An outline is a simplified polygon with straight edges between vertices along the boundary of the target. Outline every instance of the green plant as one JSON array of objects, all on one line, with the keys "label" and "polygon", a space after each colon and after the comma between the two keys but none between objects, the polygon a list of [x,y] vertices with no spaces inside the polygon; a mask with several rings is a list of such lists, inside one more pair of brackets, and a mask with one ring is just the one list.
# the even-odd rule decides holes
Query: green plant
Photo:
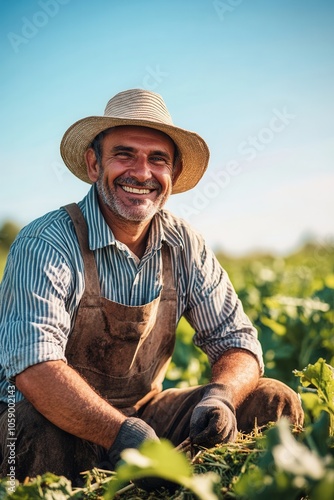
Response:
[{"label": "green plant", "polygon": [[312,417],[304,431],[295,437],[292,433],[287,422],[282,420],[266,433],[265,452],[256,465],[238,480],[234,491],[241,497],[250,500],[264,500],[268,498],[274,500],[282,498],[289,500],[308,498],[312,500],[331,500],[334,496],[334,449],[333,445],[334,373],[333,368],[320,358],[314,365],[309,365],[302,371],[295,370],[295,375],[300,377],[301,384],[305,387],[313,386],[312,399],[312,405],[308,400],[306,412],[312,413]]},{"label": "green plant", "polygon": [[[128,480],[134,479],[133,470],[140,475],[153,472],[166,478],[164,451],[158,462],[148,456],[146,471],[141,470],[142,451],[125,456],[128,462],[117,473],[96,469],[84,472],[85,487],[74,490],[67,479],[47,474],[29,480],[24,484],[16,484],[15,497],[8,489],[7,478],[0,481],[0,500],[42,498],[62,500],[66,498],[101,500],[112,494],[109,488],[112,483],[122,490],[117,495],[120,500],[134,500],[139,499],[194,500],[196,491],[189,486],[194,476],[199,477],[197,486],[201,484],[201,475],[212,471],[220,484],[211,483],[211,492],[216,498],[258,500],[271,498],[323,500],[334,498],[333,433],[334,392],[332,380],[334,355],[333,333],[334,315],[334,246],[308,245],[293,255],[284,258],[267,255],[259,255],[238,259],[218,256],[229,273],[246,311],[258,329],[264,353],[266,375],[282,380],[295,389],[301,384],[300,391],[306,418],[303,432],[293,431],[284,422],[263,432],[257,430],[253,435],[239,435],[236,443],[230,443],[207,450],[187,451],[187,472],[174,480],[179,486],[175,494],[162,490],[149,493],[133,486],[120,486],[119,480],[125,485]],[[178,327],[176,349],[163,387],[180,387],[205,383],[209,380],[210,371],[206,356],[191,343],[194,331],[183,317]],[[175,461],[168,453],[168,461]],[[173,474],[182,471],[180,466]]]},{"label": "green plant", "polygon": [[328,364],[321,358],[313,365],[309,365],[301,371],[294,370],[294,374],[300,377],[300,382],[304,388],[311,388],[311,391],[305,391],[302,395],[304,406],[311,422],[315,420],[320,416],[322,411],[328,412],[329,418],[329,436],[334,438],[334,368]]}]

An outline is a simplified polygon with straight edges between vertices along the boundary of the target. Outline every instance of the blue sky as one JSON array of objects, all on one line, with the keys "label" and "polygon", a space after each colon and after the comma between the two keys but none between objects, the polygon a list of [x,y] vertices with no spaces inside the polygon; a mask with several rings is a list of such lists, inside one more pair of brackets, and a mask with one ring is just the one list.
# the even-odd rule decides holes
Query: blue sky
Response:
[{"label": "blue sky", "polygon": [[80,200],[90,187],[71,175],[64,166],[59,155],[59,144],[65,130],[75,121],[86,116],[102,114],[106,103],[113,94],[128,88],[146,88],[161,93],[177,125],[197,132],[208,142],[211,152],[209,169],[197,187],[188,193],[172,196],[166,207],[187,220],[204,235],[211,246],[235,254],[241,254],[257,249],[286,253],[311,236],[323,245],[333,239],[334,189],[334,29],[334,2],[323,0],[154,0],[93,0],[17,0],[2,4],[0,20],[1,40],[0,55],[2,63],[1,104],[3,123],[1,139],[0,223],[9,218],[23,226],[37,217],[66,203]]}]

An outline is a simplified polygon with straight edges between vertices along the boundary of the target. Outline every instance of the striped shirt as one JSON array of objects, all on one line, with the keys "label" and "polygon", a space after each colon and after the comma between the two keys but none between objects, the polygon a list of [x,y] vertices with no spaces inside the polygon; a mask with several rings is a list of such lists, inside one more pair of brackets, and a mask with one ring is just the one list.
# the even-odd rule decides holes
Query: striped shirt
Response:
[{"label": "striped shirt", "polygon": [[[90,248],[95,254],[102,295],[108,299],[125,305],[136,306],[150,302],[158,296],[162,287],[161,264],[161,246],[164,241],[171,249],[173,271],[176,285],[178,320],[183,314],[195,330],[193,342],[206,353],[212,365],[223,352],[233,347],[246,349],[254,353],[263,369],[262,352],[255,329],[246,315],[225,271],[221,267],[213,253],[206,245],[202,237],[184,221],[163,210],[153,217],[145,254],[139,261],[124,244],[116,240],[99,209],[96,191],[94,185],[79,205],[87,222]],[[31,223],[22,230],[11,247],[0,289],[0,401],[6,401],[8,381],[31,365],[50,360],[66,360],[65,353],[67,341],[73,327],[77,310],[85,287],[83,261],[72,222],[63,208],[49,213]],[[17,391],[17,400],[23,399],[22,394]]]}]

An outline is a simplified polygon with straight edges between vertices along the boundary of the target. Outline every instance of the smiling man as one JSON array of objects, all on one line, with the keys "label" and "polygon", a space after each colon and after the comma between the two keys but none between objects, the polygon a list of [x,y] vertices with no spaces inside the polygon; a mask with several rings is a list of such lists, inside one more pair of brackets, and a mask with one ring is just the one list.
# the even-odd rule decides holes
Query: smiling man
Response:
[{"label": "smiling man", "polygon": [[[1,475],[5,477],[12,471],[10,461],[14,458],[16,478],[20,480],[48,471],[66,476],[77,484],[80,472],[98,466],[114,468],[125,448],[136,448],[147,439],[167,438],[176,446],[189,437],[192,443],[208,447],[235,439],[238,429],[250,433],[255,423],[262,425],[286,415],[294,424],[302,424],[303,414],[297,394],[281,382],[263,378],[262,354],[256,331],[247,317],[227,275],[201,236],[188,225],[163,208],[170,195],[192,189],[201,179],[208,165],[209,151],[205,141],[195,133],[175,126],[161,97],[145,90],[135,89],[119,93],[108,102],[104,115],[81,119],[66,131],[61,143],[61,154],[67,166],[78,178],[93,185],[83,200],[47,214],[33,222],[21,231],[11,248],[0,292],[0,443]],[[194,343],[206,353],[211,367],[211,382],[203,386],[162,391],[162,383],[174,349],[176,325],[183,314],[194,328]],[[9,416],[15,414],[15,431],[8,427]],[[15,413],[7,398],[15,396]],[[14,450],[8,448],[8,439],[12,439]]]},{"label": "smiling man", "polygon": [[[134,126],[121,126],[103,132],[95,139],[92,145],[86,152],[87,173],[91,181],[96,183],[97,191],[101,202],[100,207],[106,221],[113,231],[115,237],[127,245],[134,254],[141,257],[145,249],[147,230],[153,217],[165,204],[172,191],[172,183],[175,182],[180,172],[180,163],[177,159],[176,149],[172,140],[165,134],[153,129]],[[103,140],[103,149],[100,147]]]}]

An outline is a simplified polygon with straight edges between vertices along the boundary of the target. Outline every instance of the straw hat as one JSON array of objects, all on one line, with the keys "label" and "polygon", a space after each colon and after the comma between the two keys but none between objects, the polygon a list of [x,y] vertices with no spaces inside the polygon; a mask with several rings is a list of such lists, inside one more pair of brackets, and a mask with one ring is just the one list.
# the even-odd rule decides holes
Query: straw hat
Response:
[{"label": "straw hat", "polygon": [[72,125],[65,133],[62,139],[60,147],[61,155],[66,165],[72,173],[85,182],[91,183],[87,174],[84,153],[98,134],[107,128],[125,125],[132,125],[148,127],[164,132],[174,141],[180,153],[182,164],[182,171],[173,187],[173,193],[180,193],[193,188],[199,181],[207,168],[209,157],[209,150],[205,141],[198,134],[174,126],[171,117],[161,96],[150,91],[139,89],[132,89],[119,93],[110,99],[105,109],[104,116],[93,116],[81,119]]}]

